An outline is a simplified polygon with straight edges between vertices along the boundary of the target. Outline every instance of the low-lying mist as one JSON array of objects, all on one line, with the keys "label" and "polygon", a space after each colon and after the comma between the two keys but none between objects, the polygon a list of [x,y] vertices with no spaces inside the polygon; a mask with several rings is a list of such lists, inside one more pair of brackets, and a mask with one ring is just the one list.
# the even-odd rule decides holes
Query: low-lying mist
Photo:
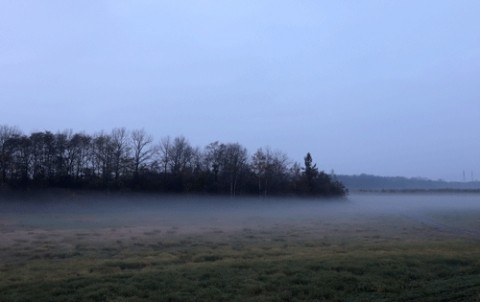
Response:
[{"label": "low-lying mist", "polygon": [[[214,229],[231,230],[246,228],[285,226],[295,226],[320,222],[338,224],[355,221],[366,223],[372,219],[382,217],[406,217],[417,223],[422,223],[446,227],[445,222],[435,222],[432,217],[462,213],[480,213],[480,196],[475,194],[352,194],[348,198],[327,200],[299,198],[241,198],[194,196],[165,196],[142,194],[85,194],[67,193],[55,194],[51,193],[37,196],[26,195],[9,198],[4,195],[0,202],[0,226],[17,225],[29,228],[63,228],[67,229],[123,227],[138,227],[175,228],[182,232],[195,232]],[[447,223],[456,223],[454,217]]]}]

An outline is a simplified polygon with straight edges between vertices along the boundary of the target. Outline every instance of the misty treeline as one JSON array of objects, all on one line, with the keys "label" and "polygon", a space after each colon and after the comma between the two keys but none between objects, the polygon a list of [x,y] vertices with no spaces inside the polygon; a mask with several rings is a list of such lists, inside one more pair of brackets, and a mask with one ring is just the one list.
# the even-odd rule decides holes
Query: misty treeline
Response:
[{"label": "misty treeline", "polygon": [[155,191],[170,193],[201,193],[238,195],[236,194],[277,195],[312,195],[337,196],[346,194],[346,188],[333,176],[318,170],[309,152],[305,157],[303,165],[293,162],[282,152],[275,152],[267,148],[260,148],[250,155],[245,147],[237,143],[222,143],[217,141],[209,144],[202,149],[191,145],[187,139],[181,136],[173,138],[165,137],[157,142],[144,129],[128,131],[124,128],[117,128],[108,133],[102,131],[91,135],[83,132],[75,133],[70,130],[54,133],[47,131],[25,134],[18,128],[0,124],[0,186],[10,188],[48,188],[97,189]]}]

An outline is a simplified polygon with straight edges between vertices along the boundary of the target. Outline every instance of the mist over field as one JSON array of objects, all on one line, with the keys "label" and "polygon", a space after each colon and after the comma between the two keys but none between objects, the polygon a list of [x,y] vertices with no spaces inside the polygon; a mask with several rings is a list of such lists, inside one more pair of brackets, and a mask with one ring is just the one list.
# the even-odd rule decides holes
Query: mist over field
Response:
[{"label": "mist over field", "polygon": [[175,196],[148,194],[93,193],[64,191],[44,191],[37,194],[15,192],[14,196],[2,195],[0,203],[0,301],[7,301],[62,301],[73,299],[79,301],[100,301],[120,299],[126,301],[346,301],[414,301],[438,301],[438,296],[450,301],[473,301],[479,295],[480,257],[480,195],[471,193],[455,194],[353,194],[341,199]]},{"label": "mist over field", "polygon": [[383,217],[405,217],[425,223],[433,223],[424,216],[442,213],[447,214],[480,212],[480,199],[478,194],[387,194],[357,193],[344,198],[333,199],[285,198],[240,198],[197,196],[177,196],[138,194],[66,193],[58,196],[40,193],[39,195],[0,199],[1,215],[4,226],[13,223],[30,228],[58,228],[73,229],[77,228],[138,227],[165,228],[175,227],[178,232],[195,232],[219,229],[226,231],[246,228],[271,227],[281,225],[304,225],[325,221],[335,224],[355,221],[368,224],[368,219]]}]

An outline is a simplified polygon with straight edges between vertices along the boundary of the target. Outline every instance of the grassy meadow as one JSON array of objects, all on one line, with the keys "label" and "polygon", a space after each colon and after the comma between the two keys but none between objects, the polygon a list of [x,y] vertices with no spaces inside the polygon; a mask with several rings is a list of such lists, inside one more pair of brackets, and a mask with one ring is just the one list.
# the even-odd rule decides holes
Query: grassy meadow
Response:
[{"label": "grassy meadow", "polygon": [[290,200],[254,206],[256,202],[248,201],[243,206],[229,200],[228,206],[197,204],[191,212],[192,204],[155,206],[145,211],[145,204],[132,206],[127,203],[111,209],[107,206],[84,206],[45,205],[41,207],[4,205],[0,218],[0,301],[480,301],[480,237],[476,231],[480,229],[480,211],[475,207],[466,209],[418,210],[400,212],[394,209],[380,211],[372,204],[369,211],[360,211],[362,199],[356,201],[340,201],[341,205],[318,202],[300,202],[293,207]]}]

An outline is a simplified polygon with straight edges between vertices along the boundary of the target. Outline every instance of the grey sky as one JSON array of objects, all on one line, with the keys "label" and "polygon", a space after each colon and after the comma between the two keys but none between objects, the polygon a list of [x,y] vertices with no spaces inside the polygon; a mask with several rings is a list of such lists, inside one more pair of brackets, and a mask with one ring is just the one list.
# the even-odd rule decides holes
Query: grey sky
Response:
[{"label": "grey sky", "polygon": [[117,127],[144,128],[158,140],[165,135],[185,135],[194,145],[203,146],[215,140],[243,143],[252,153],[257,147],[268,145],[285,152],[299,162],[309,150],[320,168],[343,174],[401,175],[461,180],[463,170],[480,178],[480,1],[198,1],[34,1],[0,0],[0,124],[16,125],[25,131],[70,129],[92,133]]}]

